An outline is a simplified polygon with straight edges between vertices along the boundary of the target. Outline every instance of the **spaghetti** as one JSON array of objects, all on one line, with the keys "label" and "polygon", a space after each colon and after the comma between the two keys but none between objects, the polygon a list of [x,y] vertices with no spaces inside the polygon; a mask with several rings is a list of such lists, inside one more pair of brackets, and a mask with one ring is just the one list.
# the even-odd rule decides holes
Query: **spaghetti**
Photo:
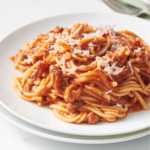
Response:
[{"label": "spaghetti", "polygon": [[25,45],[25,50],[21,50],[14,56],[10,59],[15,63],[14,68],[24,72],[22,76],[18,77],[14,77],[14,81],[13,86],[18,95],[23,99],[27,101],[37,101],[38,106],[49,105],[49,108],[53,110],[54,115],[65,122],[78,123],[86,122],[90,124],[94,124],[105,121],[114,122],[119,119],[126,117],[127,113],[142,110],[148,110],[147,102],[144,99],[150,95],[150,48],[142,39],[135,34],[127,30],[117,32],[111,26],[91,26],[86,23],[78,23],[69,28],[57,27],[46,34],[41,34],[30,44],[26,42]]}]

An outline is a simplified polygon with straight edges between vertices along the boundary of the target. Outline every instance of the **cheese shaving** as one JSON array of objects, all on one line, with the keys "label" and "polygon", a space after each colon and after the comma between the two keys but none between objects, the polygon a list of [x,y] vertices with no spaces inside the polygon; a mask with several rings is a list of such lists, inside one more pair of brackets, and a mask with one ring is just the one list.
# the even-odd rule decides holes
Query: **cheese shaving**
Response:
[{"label": "cheese shaving", "polygon": [[106,49],[104,49],[97,54],[101,55],[106,52]]},{"label": "cheese shaving", "polygon": [[55,34],[53,33],[49,33],[49,37],[50,36],[47,40],[47,42],[55,40],[54,39]]},{"label": "cheese shaving", "polygon": [[88,46],[100,46],[92,43],[88,43]]},{"label": "cheese shaving", "polygon": [[77,71],[77,67],[75,66],[71,67],[73,68],[67,69],[66,68],[67,74],[68,75],[69,75],[73,74],[74,76],[76,69]]},{"label": "cheese shaving", "polygon": [[128,61],[129,66],[132,74],[133,76],[133,70],[132,65],[130,61]]},{"label": "cheese shaving", "polygon": [[80,25],[77,30],[73,33],[73,36],[77,36],[75,35],[79,33],[78,32],[82,29],[82,25]]},{"label": "cheese shaving", "polygon": [[107,72],[109,74],[116,75],[120,73],[125,67],[125,66],[121,68],[116,66],[117,64],[117,62],[114,62],[111,67],[109,63],[111,60],[112,59],[108,58],[105,60],[104,59],[100,57],[96,57],[96,58],[98,65],[100,65],[104,67],[104,69],[103,70]]},{"label": "cheese shaving", "polygon": [[78,53],[82,53],[84,55],[90,55],[90,51],[88,50],[82,50],[74,48],[74,52],[73,50],[74,54]]},{"label": "cheese shaving", "polygon": [[128,109],[128,105],[126,104],[125,103],[125,108]]},{"label": "cheese shaving", "polygon": [[117,103],[114,107],[117,107],[122,108],[123,106],[121,104]]},{"label": "cheese shaving", "polygon": [[62,57],[62,66],[63,64],[62,69],[64,75],[66,72],[65,59],[66,58]]},{"label": "cheese shaving", "polygon": [[142,50],[140,49],[142,48],[138,47],[139,48],[133,51],[136,52],[136,53]]},{"label": "cheese shaving", "polygon": [[108,94],[112,92],[112,90],[108,90],[110,91],[107,91],[104,93]]},{"label": "cheese shaving", "polygon": [[97,29],[97,31],[93,33],[85,34],[86,33],[82,34],[84,37],[85,38],[92,38],[101,37],[105,34],[109,34],[110,36],[114,36],[115,34],[115,32],[112,27],[107,25],[108,26],[99,25],[101,26],[96,27]]}]

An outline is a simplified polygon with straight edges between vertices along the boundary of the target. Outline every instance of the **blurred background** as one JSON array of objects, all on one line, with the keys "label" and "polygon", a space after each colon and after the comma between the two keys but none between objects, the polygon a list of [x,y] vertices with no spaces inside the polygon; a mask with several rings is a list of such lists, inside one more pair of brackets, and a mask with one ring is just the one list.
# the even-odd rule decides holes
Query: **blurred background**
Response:
[{"label": "blurred background", "polygon": [[[61,14],[69,13],[82,12],[111,12],[112,10],[106,6],[100,7],[103,3],[102,0],[0,0],[0,18],[3,18],[3,20],[0,20],[1,25],[0,32],[1,33],[5,36],[9,33],[18,28],[19,27],[39,19]],[[149,0],[121,0],[123,1],[134,5],[143,9],[146,9],[148,6],[150,9],[150,6],[143,3],[143,1],[148,1],[150,4]],[[3,27],[7,28],[7,31],[6,29],[5,31]]]},{"label": "blurred background", "polygon": [[[119,0],[125,2],[126,2],[130,4],[132,4],[143,9],[146,9],[148,6],[150,9],[150,6],[148,4],[150,4],[150,0]],[[144,4],[144,2],[145,2],[145,3]],[[147,6],[146,4],[147,3]]]}]

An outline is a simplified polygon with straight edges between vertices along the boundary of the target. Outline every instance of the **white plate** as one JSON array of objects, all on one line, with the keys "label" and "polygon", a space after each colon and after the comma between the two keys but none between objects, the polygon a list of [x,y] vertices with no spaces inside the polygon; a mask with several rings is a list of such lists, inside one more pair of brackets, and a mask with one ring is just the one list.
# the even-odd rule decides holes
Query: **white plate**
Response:
[{"label": "white plate", "polygon": [[149,38],[150,40],[150,27],[149,29],[150,24],[149,22],[141,19],[129,16],[116,14],[91,13],[71,14],[59,16],[52,17],[35,22],[25,26],[8,35],[5,39],[1,41],[0,46],[0,85],[1,83],[0,90],[0,102],[7,110],[15,115],[20,118],[30,123],[43,128],[65,133],[69,134],[84,135],[96,136],[97,135],[114,135],[127,133],[136,131],[144,129],[150,127],[150,111],[143,111],[135,113],[129,115],[124,119],[114,123],[102,123],[94,125],[80,124],[81,125],[66,123],[56,118],[48,107],[38,107],[37,104],[25,101],[19,98],[15,92],[12,87],[13,79],[14,76],[18,76],[20,73],[13,69],[13,63],[7,58],[16,54],[18,48],[24,49],[24,45],[25,41],[31,42],[37,35],[41,33],[45,33],[53,29],[57,26],[69,27],[74,24],[78,22],[89,22],[89,24],[96,25],[101,24],[108,25],[112,25],[116,24],[115,30],[122,30],[126,29],[130,30],[134,32],[144,39],[148,43],[150,43]]},{"label": "white plate", "polygon": [[17,117],[16,117],[10,113],[4,108],[1,105],[0,107],[0,115],[13,124],[19,128],[20,128],[23,130],[36,135],[42,137],[49,139],[65,142],[74,143],[91,144],[99,144],[114,143],[126,141],[139,138],[150,134],[150,128],[149,128],[139,131],[126,134],[119,135],[113,136],[84,136],[76,135],[64,134],[56,132],[55,132],[38,127],[28,123],[22,120]]}]

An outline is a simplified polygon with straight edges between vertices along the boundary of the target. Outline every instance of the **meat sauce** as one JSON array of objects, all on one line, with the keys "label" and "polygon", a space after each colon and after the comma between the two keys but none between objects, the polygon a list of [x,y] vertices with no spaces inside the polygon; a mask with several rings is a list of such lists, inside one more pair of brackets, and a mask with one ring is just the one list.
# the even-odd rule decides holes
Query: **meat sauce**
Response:
[{"label": "meat sauce", "polygon": [[[125,57],[128,61],[131,58],[138,58],[142,59],[146,58],[150,59],[150,54],[146,54],[145,51],[146,47],[143,45],[139,39],[137,39],[133,42],[129,40],[128,40],[120,33],[116,32],[115,35],[117,38],[117,40],[112,41],[108,50],[101,55],[102,58],[107,55],[111,60],[108,65],[112,66],[115,62],[117,67],[123,68],[124,65],[126,69],[122,69],[117,75],[111,75],[111,78],[107,77],[108,81],[116,81],[120,83],[124,80],[126,75],[131,72],[129,66],[126,61],[122,61]],[[52,62],[49,62],[49,64],[46,64],[43,60],[43,62],[38,63],[36,71],[32,73],[30,77],[26,79],[28,80],[26,81],[34,81],[39,79],[42,80],[43,76],[44,73],[46,77],[47,76],[51,76],[51,74],[54,74],[54,80],[53,89],[57,93],[58,97],[58,98],[54,100],[48,96],[43,96],[46,93],[48,93],[47,89],[43,90],[42,92],[43,100],[45,104],[50,103],[55,103],[58,101],[62,101],[66,88],[71,84],[72,84],[74,77],[75,76],[71,74],[66,77],[63,72],[62,69]],[[79,97],[77,90],[81,85],[74,83],[75,85],[71,92],[70,93],[70,98],[68,103],[67,104],[67,108],[71,113],[75,114],[79,114],[81,112],[78,110],[82,105],[86,104],[82,101],[78,100],[78,95]],[[128,113],[135,112],[139,111],[143,109],[139,102],[138,102],[131,107],[132,103],[129,103],[133,100],[128,96],[123,96],[122,99],[119,97],[117,97],[118,102],[121,104],[124,109],[127,104],[129,109]],[[101,50],[106,46],[106,42],[102,43],[95,42],[93,47],[87,44],[83,44],[81,48],[78,44],[71,45],[71,51],[73,52],[75,48],[80,49],[86,50],[90,50],[89,53],[91,54],[92,49],[96,53],[101,52]],[[39,61],[44,59],[48,56],[50,51],[54,49],[50,47],[53,45],[56,39],[53,39],[54,41],[50,41],[47,46],[43,52],[33,58],[32,62],[30,62],[26,65],[32,65]],[[102,118],[97,115],[93,113],[90,113],[87,117],[85,121],[87,121],[89,125],[90,124],[95,124],[103,120],[102,119]],[[93,56],[90,56],[86,58],[86,61],[81,62],[83,61],[74,60],[74,64],[77,66],[86,66],[90,64],[96,60]],[[26,61],[30,56],[31,55],[35,53],[39,50],[39,48],[35,46],[31,47],[34,49],[31,53],[27,54],[25,53],[21,55],[20,60],[22,61]],[[124,54],[120,56],[114,52],[126,46],[128,48],[131,54],[129,57],[125,54]],[[47,35],[51,33],[60,34],[63,32],[64,28],[60,27],[57,26],[54,30],[50,31]],[[24,89],[24,91],[33,93],[32,84],[25,84]],[[109,106],[113,105],[113,102],[109,103],[102,100],[98,103],[100,104]],[[21,49],[18,54],[16,56],[11,58],[11,60],[15,62],[17,57],[22,51]],[[144,76],[140,76],[143,80],[145,85],[148,85],[147,80]],[[82,31],[83,30],[78,30],[74,36],[79,37]],[[38,36],[39,38],[39,42],[41,41],[40,37],[44,36],[42,34]],[[108,34],[104,34],[103,37],[107,38]],[[80,70],[75,72],[80,73]],[[104,69],[103,65],[101,69]],[[58,53],[58,57],[59,59],[59,55]],[[116,47],[113,46],[116,45]],[[50,68],[49,66],[50,63]]]}]

